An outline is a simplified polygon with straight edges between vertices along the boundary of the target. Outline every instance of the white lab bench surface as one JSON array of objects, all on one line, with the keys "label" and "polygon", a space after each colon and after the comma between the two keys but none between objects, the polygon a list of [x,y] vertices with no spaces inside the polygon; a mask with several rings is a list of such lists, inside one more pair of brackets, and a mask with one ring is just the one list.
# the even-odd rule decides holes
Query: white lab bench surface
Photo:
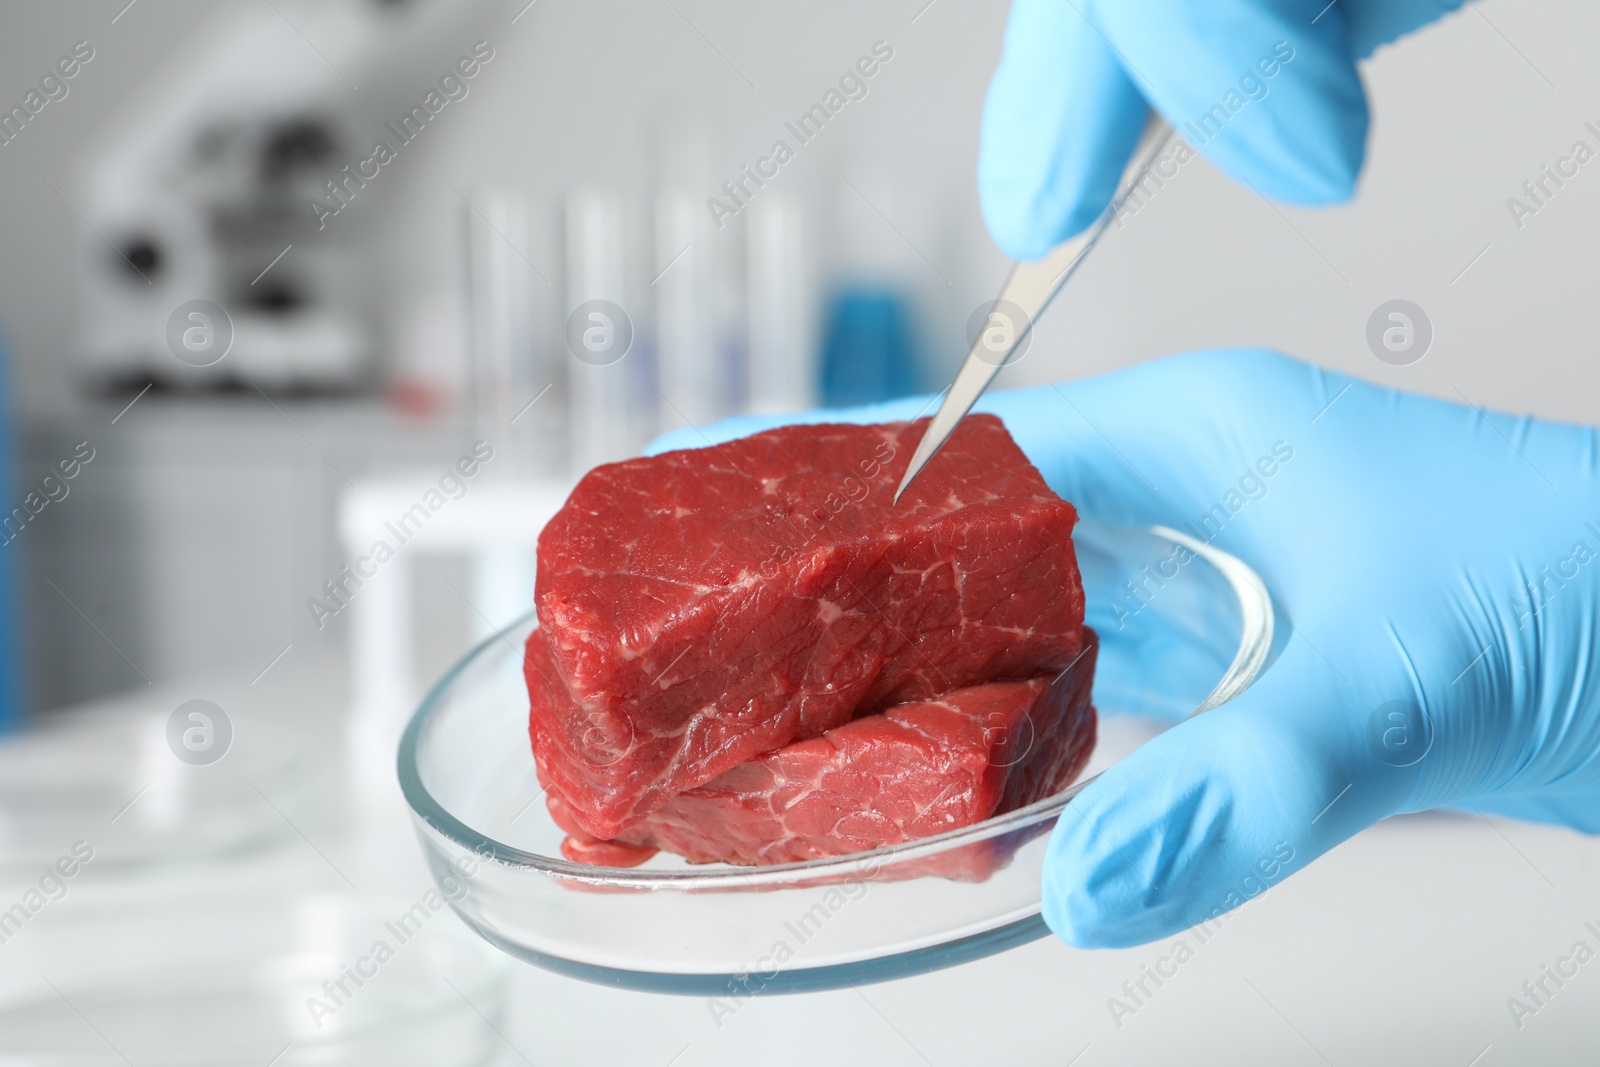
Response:
[{"label": "white lab bench surface", "polygon": [[[703,998],[643,994],[585,984],[514,962],[495,1063],[672,1065],[899,1064],[1236,1064],[1572,1064],[1596,1062],[1600,963],[1558,964],[1575,973],[1558,986],[1543,974],[1582,942],[1599,949],[1600,885],[1600,840],[1555,828],[1449,813],[1395,818],[1354,839],[1233,914],[1203,942],[1193,933],[1123,951],[1080,951],[1051,939],[957,968],[881,985],[712,1005]],[[204,695],[242,724],[274,722],[308,743],[312,785],[276,844],[140,875],[86,865],[68,895],[39,915],[38,923],[70,922],[76,909],[125,905],[133,923],[139,902],[184,893],[216,901],[319,891],[413,900],[430,885],[393,782],[365,807],[352,804],[345,742],[349,685],[340,662],[289,656],[257,683],[238,677],[198,678],[178,686],[147,689],[67,715],[167,715],[181,702]],[[29,982],[36,961],[15,949],[37,931],[28,927],[0,949],[0,978]],[[1508,997],[1535,1006],[1521,985],[1543,979],[1549,993],[1536,1010],[1514,1018]],[[110,837],[119,831],[107,811],[105,824],[83,828],[84,837]]]}]

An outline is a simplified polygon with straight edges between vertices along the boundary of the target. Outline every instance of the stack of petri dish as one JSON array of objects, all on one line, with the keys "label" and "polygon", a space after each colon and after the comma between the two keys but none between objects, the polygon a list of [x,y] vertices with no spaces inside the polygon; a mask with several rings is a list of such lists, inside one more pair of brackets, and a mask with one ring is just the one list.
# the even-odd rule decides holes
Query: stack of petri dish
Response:
[{"label": "stack of petri dish", "polygon": [[472,870],[457,871],[456,891],[441,889],[414,858],[414,845],[390,835],[381,846],[410,863],[374,864],[372,827],[355,822],[335,736],[294,722],[228,712],[199,700],[164,708],[148,697],[88,712],[46,717],[42,725],[0,740],[0,1063],[43,1067],[140,1064],[281,1067],[299,1064],[481,1065],[500,1057],[509,963],[454,918],[451,898],[463,893]]}]

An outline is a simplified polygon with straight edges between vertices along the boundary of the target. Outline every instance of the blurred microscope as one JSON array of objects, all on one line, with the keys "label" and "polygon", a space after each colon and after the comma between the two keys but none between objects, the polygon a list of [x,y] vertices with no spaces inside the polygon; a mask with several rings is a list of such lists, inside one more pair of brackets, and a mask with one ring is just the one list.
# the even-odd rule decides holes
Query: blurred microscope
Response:
[{"label": "blurred microscope", "polygon": [[[350,168],[370,159],[377,136],[398,142],[385,128],[438,86],[421,84],[440,71],[470,91],[466,78],[440,58],[438,72],[425,66],[444,40],[471,38],[463,24],[481,4],[476,0],[255,0],[221,7],[126,106],[85,157],[75,199],[87,220],[79,241],[85,297],[81,347],[84,384],[95,393],[134,393],[149,384],[193,392],[239,388],[249,383],[302,393],[346,393],[372,385],[381,278],[373,268],[371,210],[329,217],[311,204],[372,195]],[[187,305],[204,301],[221,308],[194,317]],[[193,356],[183,349],[185,335],[205,342]],[[224,352],[206,348],[219,336]]]}]

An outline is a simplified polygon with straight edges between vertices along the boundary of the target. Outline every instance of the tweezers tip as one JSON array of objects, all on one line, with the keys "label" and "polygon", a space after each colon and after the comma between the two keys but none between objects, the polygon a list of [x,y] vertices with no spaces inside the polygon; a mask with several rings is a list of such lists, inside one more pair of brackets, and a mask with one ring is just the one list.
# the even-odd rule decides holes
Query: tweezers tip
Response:
[{"label": "tweezers tip", "polygon": [[892,506],[897,506],[902,496],[917,473],[915,470],[908,468],[908,470],[901,480],[892,499]]}]

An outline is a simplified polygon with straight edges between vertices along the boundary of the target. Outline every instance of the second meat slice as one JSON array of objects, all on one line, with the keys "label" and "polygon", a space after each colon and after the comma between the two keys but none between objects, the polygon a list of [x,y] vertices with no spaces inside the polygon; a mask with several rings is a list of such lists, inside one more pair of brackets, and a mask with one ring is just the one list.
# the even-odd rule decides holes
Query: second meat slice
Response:
[{"label": "second meat slice", "polygon": [[1049,489],[997,418],[978,414],[967,419],[896,506],[892,492],[927,422],[786,427],[722,445],[611,464],[589,473],[539,538],[537,607],[540,625],[529,640],[525,669],[532,699],[530,735],[541,774],[577,826],[598,839],[612,839],[686,790],[700,786],[751,759],[895,704],[927,700],[976,684],[1058,673],[1081,651],[1084,599],[1071,539],[1076,511]]},{"label": "second meat slice", "polygon": [[[562,850],[573,861],[613,866],[635,866],[663,848],[695,863],[776,864],[870,850],[963,828],[1052,795],[1075,780],[1095,746],[1096,717],[1089,701],[1098,643],[1092,631],[1085,631],[1085,645],[1076,662],[1062,673],[1021,682],[996,682],[960,689],[932,700],[899,704],[741,764],[708,783],[683,792],[609,842],[586,834],[557,797],[547,798],[553,818],[569,833]],[[937,859],[925,873],[983,878],[998,857],[984,852]]]}]

